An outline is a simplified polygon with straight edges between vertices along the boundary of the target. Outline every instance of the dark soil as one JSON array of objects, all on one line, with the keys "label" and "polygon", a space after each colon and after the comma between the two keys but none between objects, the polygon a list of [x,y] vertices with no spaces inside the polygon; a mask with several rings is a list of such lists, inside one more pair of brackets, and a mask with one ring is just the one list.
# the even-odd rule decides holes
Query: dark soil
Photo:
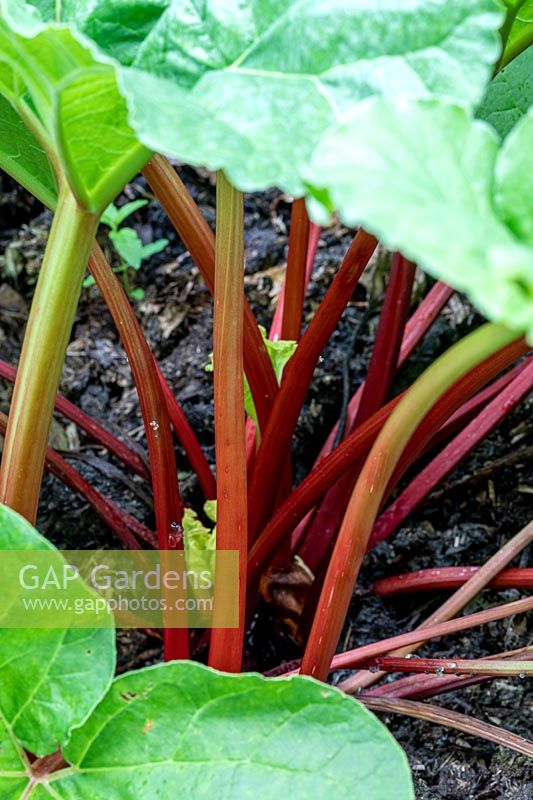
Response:
[{"label": "dark soil", "polygon": [[[530,398],[504,423],[388,543],[382,543],[368,556],[354,599],[341,646],[345,649],[410,629],[440,603],[443,597],[420,595],[414,599],[382,600],[371,593],[372,582],[381,577],[430,566],[482,564],[532,517],[533,468],[529,459],[504,461],[533,442]],[[134,216],[134,223],[145,242],[164,236],[170,240],[169,247],[135,275],[136,284],[145,288],[146,298],[134,306],[146,335],[210,460],[214,460],[212,377],[204,372],[211,350],[211,300],[188,254],[141,179],[127,189],[127,197],[148,197],[152,202]],[[525,800],[533,796],[533,774],[524,756],[453,731],[404,717],[391,717],[384,720],[407,751],[415,779],[417,800]],[[95,289],[84,290],[66,360],[61,389],[71,400],[145,453],[144,430],[129,367],[110,317]],[[295,478],[298,482],[307,473],[324,438],[340,411],[346,372],[352,392],[364,377],[377,319],[374,309],[382,292],[381,272],[375,267],[371,277],[364,278],[320,362],[301,417],[293,448]],[[0,175],[0,341],[4,360],[17,363],[24,325],[51,216]],[[246,279],[248,296],[261,324],[268,326],[281,280],[286,251],[290,207],[286,197],[270,192],[246,199]],[[52,429],[52,441],[97,487],[139,518],[152,525],[152,510],[141,485],[111,460],[60,416]],[[49,476],[45,477],[38,525],[41,532],[62,547],[116,546],[109,533],[87,504]],[[524,735],[532,730],[531,703],[528,682],[517,678],[474,687],[437,699],[442,704]],[[531,641],[524,618],[513,618],[428,644],[423,652],[443,657],[472,658],[525,645]],[[413,379],[431,359],[477,321],[467,304],[455,298],[400,377],[398,389]],[[266,609],[249,637],[249,665],[265,670],[299,654],[298,648]],[[322,235],[306,307],[306,319],[311,317],[333,276],[352,234],[337,226]],[[151,663],[160,658],[160,642],[143,634],[132,632],[119,634],[120,670]],[[210,175],[184,169],[183,176],[209,222],[214,223],[214,189]],[[182,452],[176,451],[185,501],[199,509],[202,499]],[[485,592],[470,606],[470,611],[517,598],[517,592]],[[11,388],[0,383],[0,409],[7,412]],[[420,277],[419,294],[427,288]],[[527,565],[525,553],[516,563]],[[480,479],[475,472],[488,465]],[[101,242],[110,254],[105,234]]]}]

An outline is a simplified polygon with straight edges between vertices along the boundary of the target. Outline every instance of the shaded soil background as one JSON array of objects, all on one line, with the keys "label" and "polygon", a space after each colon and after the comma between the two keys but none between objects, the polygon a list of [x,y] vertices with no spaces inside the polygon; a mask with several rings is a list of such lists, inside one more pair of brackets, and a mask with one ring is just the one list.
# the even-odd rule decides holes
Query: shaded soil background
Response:
[{"label": "shaded soil background", "polygon": [[[391,540],[381,544],[367,558],[352,604],[342,641],[343,650],[412,628],[443,600],[443,596],[429,595],[383,600],[372,594],[371,585],[377,578],[423,567],[482,564],[532,517],[533,469],[525,451],[533,442],[532,398],[528,398]],[[145,197],[151,202],[130,220],[145,242],[165,236],[170,246],[133,277],[145,289],[146,297],[134,306],[150,344],[210,460],[214,460],[212,378],[204,369],[211,351],[212,303],[192,260],[140,178],[126,189],[126,199]],[[393,715],[383,719],[406,750],[414,773],[417,800],[525,800],[533,796],[533,772],[525,757],[450,730]],[[60,386],[66,396],[145,454],[144,430],[129,366],[108,313],[95,288],[83,292]],[[343,391],[355,389],[365,375],[383,289],[382,265],[377,262],[358,288],[320,362],[293,442],[295,480],[304,478],[341,407]],[[0,344],[4,361],[17,362],[24,326],[50,222],[50,215],[6,178],[0,175]],[[290,206],[288,199],[275,191],[246,197],[246,289],[259,321],[268,328],[285,266]],[[154,522],[147,489],[61,417],[55,419],[50,439],[96,487],[148,524]],[[92,509],[48,475],[44,482],[38,525],[41,532],[62,547],[117,546]],[[518,679],[496,681],[439,698],[439,703],[524,735],[533,730],[530,682]],[[524,617],[515,617],[432,643],[423,652],[440,657],[472,658],[522,646],[532,641]],[[398,389],[405,387],[434,357],[479,321],[465,302],[455,297],[398,379]],[[273,610],[264,607],[249,637],[247,658],[250,668],[266,670],[300,653]],[[309,320],[328,287],[352,235],[339,225],[323,233],[304,313]],[[135,631],[119,634],[119,667],[122,671],[158,661],[161,653],[161,643]],[[214,187],[210,174],[184,169],[182,175],[210,224],[214,224]],[[199,510],[203,501],[183,455],[177,450],[182,492],[187,503]],[[484,592],[469,608],[469,612],[519,597],[517,592]],[[8,411],[11,388],[0,382],[0,410]],[[427,291],[424,277],[419,276],[414,299]],[[100,241],[112,259],[104,232]],[[527,566],[526,553],[514,565]]]}]

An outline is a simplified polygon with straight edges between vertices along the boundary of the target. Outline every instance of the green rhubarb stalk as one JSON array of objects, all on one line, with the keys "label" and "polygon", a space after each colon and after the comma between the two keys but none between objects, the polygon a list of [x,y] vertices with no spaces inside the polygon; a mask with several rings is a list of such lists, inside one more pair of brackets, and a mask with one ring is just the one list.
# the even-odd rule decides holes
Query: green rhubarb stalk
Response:
[{"label": "green rhubarb stalk", "polygon": [[365,463],[351,497],[327,572],[302,664],[301,672],[325,681],[338,643],[355,584],[373,527],[391,478],[405,448],[421,422],[442,395],[466,373],[491,355],[517,338],[517,334],[498,324],[486,324],[453,346],[427,369],[404,396],[382,429]]},{"label": "green rhubarb stalk", "polygon": [[49,430],[66,350],[72,328],[89,254],[96,230],[98,219],[80,206],[69,188],[64,186],[61,190],[34,297],[23,344],[11,406],[0,472],[0,500],[28,519],[31,523],[35,523]]},{"label": "green rhubarb stalk", "polygon": [[239,627],[232,629],[212,628],[209,661],[210,666],[229,672],[241,671],[244,632],[244,619],[246,588],[247,544],[247,479],[243,368],[244,267],[243,214],[243,195],[228,182],[222,171],[217,174],[216,253],[214,304],[214,380],[217,510],[217,550],[233,550],[239,552],[239,585],[234,587],[223,586],[218,579],[215,584],[215,610],[227,591],[238,592],[239,608]]}]

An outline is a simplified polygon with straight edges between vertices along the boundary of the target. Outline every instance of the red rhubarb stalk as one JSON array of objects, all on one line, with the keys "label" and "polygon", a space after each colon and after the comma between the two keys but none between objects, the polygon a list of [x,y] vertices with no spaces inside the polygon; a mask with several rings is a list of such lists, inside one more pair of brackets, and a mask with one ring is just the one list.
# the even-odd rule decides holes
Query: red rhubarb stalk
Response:
[{"label": "red rhubarb stalk", "polygon": [[281,334],[282,340],[289,340],[300,341],[306,283],[306,266],[310,224],[306,209],[305,198],[293,200],[290,227],[288,254]]},{"label": "red rhubarb stalk", "polygon": [[440,443],[449,441],[451,437],[459,431],[463,430],[479,412],[513,380],[517,377],[526,365],[521,362],[475,395],[458,409],[449,419],[431,438],[422,453],[424,455],[434,450]]},{"label": "red rhubarb stalk", "polygon": [[[358,427],[380,409],[388,397],[397,368],[400,349],[410,304],[415,271],[415,266],[400,255],[394,254],[389,281],[381,313],[366,380],[364,384],[358,409],[353,422],[352,430]],[[322,500],[299,551],[300,556],[313,572],[317,571],[339,528],[356,479],[363,463],[359,458],[339,481],[328,492]]]},{"label": "red rhubarb stalk", "polygon": [[[310,281],[319,241],[321,233],[321,228],[314,223],[310,223],[307,250],[305,285],[306,290]],[[277,340],[283,338],[281,334],[284,311],[286,286],[286,279],[284,279],[282,288],[274,314],[268,337],[272,340]]]},{"label": "red rhubarb stalk", "polygon": [[[426,569],[382,579],[376,582],[373,587],[373,591],[379,595],[385,597],[403,594],[433,591],[442,591],[460,588],[473,575],[479,571],[479,566],[466,566]],[[501,589],[507,589],[511,588],[533,590],[533,568],[510,568],[503,571],[488,584],[486,588]]]},{"label": "red rhubarb stalk", "polygon": [[302,664],[303,672],[319,679],[326,679],[340,636],[355,584],[374,524],[390,480],[404,450],[420,424],[439,398],[463,376],[481,362],[516,338],[516,334],[499,325],[488,324],[475,331],[451,348],[425,371],[404,396],[382,430],[361,472],[348,506],[327,572]]},{"label": "red rhubarb stalk", "polygon": [[[390,402],[355,431],[313,470],[276,512],[250,551],[250,582],[268,566],[269,561],[282,544],[285,538],[299,521],[324,493],[362,453],[367,452],[387,419],[405,394]],[[448,390],[437,402],[427,418],[428,423],[424,441],[429,439],[431,431],[439,428],[469,397],[523,354],[526,346],[522,340],[503,348],[470,371]]]},{"label": "red rhubarb stalk", "polygon": [[[180,237],[189,251],[209,290],[213,294],[215,286],[215,238],[202,214],[174,169],[164,157],[155,154],[143,170],[144,175]],[[249,383],[258,417],[260,429],[263,429],[269,416],[272,403],[278,392],[278,387],[273,368],[253,312],[246,299],[244,305],[244,369]]]},{"label": "red rhubarb stalk", "polygon": [[[48,446],[46,451],[45,464],[48,471],[81,496],[90,504],[101,519],[113,532],[125,547],[129,549],[140,549],[138,538],[152,547],[157,546],[157,539],[152,531],[96,490],[81,474],[54,450]],[[7,425],[7,417],[0,413],[0,435],[4,436]]]},{"label": "red rhubarb stalk", "polygon": [[[56,398],[55,409],[75,424],[97,443],[104,447],[126,466],[136,474],[148,481],[150,480],[150,472],[140,455],[110,432],[96,420],[84,412],[59,393]],[[0,360],[0,377],[11,383],[15,382],[17,370],[5,362]]]},{"label": "red rhubarb stalk", "polygon": [[[365,691],[365,696],[371,696],[411,697],[419,699],[424,699],[491,680],[496,676],[478,675],[470,677],[447,675],[441,677],[437,675],[415,675],[407,676]],[[504,659],[518,661],[529,661],[533,656],[533,647],[527,647],[512,651],[508,651],[494,655],[487,656],[483,661],[490,661],[494,659]]]},{"label": "red rhubarb stalk", "polygon": [[[533,541],[533,520],[509,541],[494,555],[462,586],[423,622],[416,629],[422,631],[429,628],[435,624],[447,621],[460,612],[481,591],[520,553]],[[381,673],[373,674],[366,672],[362,672],[348,679],[345,683],[351,690],[355,690],[367,687],[379,679]],[[390,654],[403,656],[418,648],[413,647]]]},{"label": "red rhubarb stalk", "polygon": [[[89,262],[89,269],[111,313],[127,355],[138,392],[148,445],[151,469],[159,549],[163,551],[183,549],[183,531],[181,525],[183,510],[179,489],[172,436],[166,404],[154,359],[127,297],[117,278],[98,245],[94,245]],[[165,660],[188,658],[188,629],[175,629],[167,628],[164,633]]]},{"label": "red rhubarb stalk", "polygon": [[325,297],[303,336],[297,350],[285,368],[283,380],[253,465],[249,498],[249,523],[251,542],[255,539],[257,533],[266,522],[274,507],[283,464],[289,451],[290,443],[316,364],[325,345],[333,333],[363,271],[377,246],[377,239],[360,229],[351,245]]},{"label": "red rhubarb stalk", "polygon": [[[528,597],[443,622],[436,623],[379,641],[357,647],[346,652],[335,655],[328,666],[328,671],[335,670],[355,669],[370,659],[383,655],[392,651],[400,653],[399,648],[404,648],[447,635],[455,633],[502,619],[516,614],[527,613],[533,609],[533,598]],[[301,667],[300,662],[293,662],[277,670],[277,674],[291,675],[301,673]],[[345,691],[351,692],[356,691],[348,679],[339,685]]]},{"label": "red rhubarb stalk", "polygon": [[533,675],[533,661],[516,661],[500,659],[456,659],[418,658],[386,656],[380,656],[369,660],[363,665],[365,669],[373,669],[390,672],[434,673],[438,675],[451,674],[460,674],[484,675],[506,677],[519,675],[523,677]]},{"label": "red rhubarb stalk", "polygon": [[419,702],[389,698],[374,698],[365,696],[360,699],[370,710],[380,713],[397,713],[428,721],[466,733],[473,736],[485,739],[499,745],[507,747],[533,758],[533,742],[496,726],[449,709]]},{"label": "red rhubarb stalk", "polygon": [[372,545],[387,538],[414,512],[431,493],[457,466],[510,413],[533,388],[533,357],[531,357],[514,380],[483,409],[480,414],[435,457],[416,477],[402,493],[380,517],[375,525],[370,543]]},{"label": "red rhubarb stalk", "polygon": [[[306,290],[311,278],[314,263],[321,232],[321,228],[313,223],[310,224],[309,238],[307,250],[307,257],[305,281],[305,290]],[[282,290],[276,308],[269,333],[270,340],[280,340],[283,316],[284,301],[286,281],[284,280]],[[257,435],[254,421],[248,417],[246,424],[247,452],[247,457],[248,469],[250,470],[255,455],[257,443]]]},{"label": "red rhubarb stalk", "polygon": [[[222,171],[217,173],[217,202],[216,267],[214,321],[214,365],[215,433],[217,480],[217,550],[233,550],[239,553],[239,585],[234,587],[239,599],[239,627],[234,629],[212,628],[209,656],[209,666],[228,672],[240,672],[242,663],[246,585],[247,539],[247,479],[245,435],[243,365],[244,259],[243,224],[243,195],[228,182]],[[215,587],[215,603],[229,588],[217,580]]]},{"label": "red rhubarb stalk", "polygon": [[[407,323],[398,361],[398,368],[401,368],[416,349],[441,312],[448,302],[455,290],[440,281],[435,284]],[[352,430],[364,387],[363,383],[354,395],[348,407],[345,427],[346,433]],[[325,457],[333,448],[338,432],[339,423],[336,423],[324,445],[318,458]]]},{"label": "red rhubarb stalk", "polygon": [[[406,326],[398,363],[398,369],[402,366],[414,351],[441,312],[453,293],[453,289],[438,281],[432,288],[408,322]],[[344,437],[354,430],[354,424],[364,388],[364,382],[358,389],[348,404],[344,426]],[[321,460],[331,453],[337,440],[339,428],[339,421],[333,428],[322,448],[315,462],[315,468]],[[311,511],[299,524],[292,535],[295,550],[303,540],[307,530],[312,521],[314,512]]]}]

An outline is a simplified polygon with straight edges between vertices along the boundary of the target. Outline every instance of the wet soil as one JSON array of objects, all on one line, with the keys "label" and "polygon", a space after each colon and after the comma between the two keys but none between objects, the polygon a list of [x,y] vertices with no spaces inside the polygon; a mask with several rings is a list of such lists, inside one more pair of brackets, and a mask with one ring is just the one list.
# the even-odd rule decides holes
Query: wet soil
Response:
[{"label": "wet soil", "polygon": [[[389,542],[380,544],[366,560],[343,636],[343,650],[410,629],[442,602],[443,595],[419,595],[414,598],[379,599],[371,590],[377,578],[426,567],[481,564],[532,517],[533,468],[525,450],[533,444],[532,398],[528,399],[495,431]],[[171,243],[133,278],[145,291],[145,298],[134,306],[148,340],[211,462],[214,458],[212,378],[204,369],[211,351],[212,302],[191,259],[140,178],[126,190],[126,198],[146,197],[151,202],[130,220],[146,243],[164,235]],[[525,757],[454,731],[392,715],[383,719],[407,752],[415,779],[417,800],[525,800],[533,796],[533,772]],[[144,430],[129,367],[110,317],[95,288],[83,292],[60,386],[66,396],[145,454]],[[341,408],[343,391],[353,391],[364,377],[374,335],[383,281],[378,265],[362,281],[318,365],[294,439],[293,454],[295,481],[303,479]],[[4,360],[17,363],[25,323],[51,216],[4,177],[0,175],[0,342]],[[288,198],[274,192],[246,197],[246,289],[259,322],[268,327],[283,275],[290,208]],[[153,512],[143,487],[62,417],[55,418],[51,443],[103,492],[148,524],[153,524]],[[50,476],[45,477],[38,525],[43,534],[62,547],[116,546],[109,532],[86,503]],[[533,731],[529,682],[514,679],[496,681],[439,698],[439,703],[524,735]],[[427,645],[423,653],[442,657],[471,658],[523,646],[532,640],[524,618],[518,616]],[[397,389],[403,388],[441,351],[479,321],[465,302],[455,297],[399,377]],[[263,671],[300,654],[298,648],[268,609],[262,609],[249,641],[248,664]],[[338,225],[322,235],[304,313],[310,320],[336,270],[352,234]],[[129,631],[119,635],[119,667],[122,671],[158,661],[162,650],[158,639]],[[214,224],[214,187],[210,174],[184,169],[182,175],[209,222]],[[182,492],[187,503],[200,509],[202,499],[183,453],[177,450]],[[484,592],[469,606],[469,612],[517,598],[516,591]],[[8,410],[11,387],[0,381],[0,411]],[[425,279],[419,275],[415,296],[426,291]],[[100,241],[112,259],[105,234]],[[514,565],[528,565],[526,553]]]}]

